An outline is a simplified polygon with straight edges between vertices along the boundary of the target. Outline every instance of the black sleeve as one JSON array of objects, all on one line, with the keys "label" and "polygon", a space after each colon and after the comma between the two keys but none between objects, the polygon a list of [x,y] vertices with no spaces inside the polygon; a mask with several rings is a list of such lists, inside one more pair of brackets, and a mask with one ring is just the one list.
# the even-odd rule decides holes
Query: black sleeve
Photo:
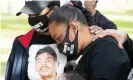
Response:
[{"label": "black sleeve", "polygon": [[92,56],[92,61],[90,69],[91,71],[91,80],[127,80],[127,77],[130,70],[130,63],[127,55],[124,50],[119,49],[116,43],[115,45],[114,43],[109,41],[103,40],[96,44],[96,47],[94,52]]},{"label": "black sleeve", "polygon": [[96,19],[96,25],[104,29],[117,29],[117,27],[112,21],[108,19],[98,11],[96,11],[96,17],[95,15]]},{"label": "black sleeve", "polygon": [[28,60],[27,48],[26,50],[20,43],[18,39],[18,37],[14,40],[12,49],[10,55],[8,59],[7,66],[6,67],[5,80],[29,80],[27,74]]},{"label": "black sleeve", "polygon": [[111,21],[106,18],[105,16],[101,15],[101,27],[103,24],[103,29],[117,29],[116,25]]},{"label": "black sleeve", "polygon": [[133,66],[133,40],[130,39],[129,36],[128,36],[126,41],[123,46],[124,46],[125,50],[126,50],[130,60],[131,66],[132,68]]},{"label": "black sleeve", "polygon": [[13,64],[14,64],[15,52],[17,45],[16,47],[16,43],[17,39],[15,39],[13,43],[12,49],[9,57],[7,63],[5,76],[5,80],[10,80],[12,76]]}]

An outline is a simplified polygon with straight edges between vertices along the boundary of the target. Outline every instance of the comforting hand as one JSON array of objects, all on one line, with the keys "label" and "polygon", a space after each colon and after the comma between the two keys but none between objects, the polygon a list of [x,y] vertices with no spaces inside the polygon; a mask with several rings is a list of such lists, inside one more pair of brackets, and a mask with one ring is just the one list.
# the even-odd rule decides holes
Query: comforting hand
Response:
[{"label": "comforting hand", "polygon": [[103,29],[97,26],[92,26],[89,28],[91,31],[91,33],[96,34],[95,37],[95,39],[99,37],[101,38],[107,36],[111,36],[115,38],[118,42],[119,49],[120,47],[122,49],[123,48],[122,44],[126,41],[127,37],[127,34],[124,32],[118,30],[110,29],[103,30]]},{"label": "comforting hand", "polygon": [[104,30],[100,27],[94,25],[90,27],[89,28],[92,34],[96,34]]}]

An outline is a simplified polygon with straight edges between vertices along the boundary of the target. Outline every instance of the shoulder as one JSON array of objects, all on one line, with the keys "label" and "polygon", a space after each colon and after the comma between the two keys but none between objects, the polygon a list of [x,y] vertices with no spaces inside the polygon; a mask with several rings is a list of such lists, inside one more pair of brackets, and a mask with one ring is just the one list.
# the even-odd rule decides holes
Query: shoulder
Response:
[{"label": "shoulder", "polygon": [[121,49],[118,47],[118,43],[117,42],[114,38],[107,36],[108,37],[100,38],[94,41],[95,48],[94,49],[94,55],[97,56],[95,55],[99,56],[98,55],[103,57],[116,58],[124,58],[129,59],[126,57],[128,57],[126,52],[125,49]]},{"label": "shoulder", "polygon": [[83,57],[89,57],[87,56],[91,55],[92,59],[101,59],[105,57],[108,58],[106,57],[111,57],[112,55],[112,57],[119,54],[121,51],[118,47],[117,45],[117,41],[113,38],[108,36],[107,37],[101,38],[99,38],[94,41],[86,47],[84,51],[85,51],[84,55],[86,55]]},{"label": "shoulder", "polygon": [[106,37],[96,39],[94,42],[96,45],[96,46],[100,46],[103,47],[101,46],[106,47],[103,45],[107,45],[107,47],[111,47],[108,45],[117,46],[118,48],[117,43],[118,43],[114,38],[110,36],[106,36]]},{"label": "shoulder", "polygon": [[19,43],[19,38],[20,38],[25,35],[18,35],[20,36],[16,36],[13,42],[13,44]]},{"label": "shoulder", "polygon": [[105,38],[98,39],[93,43],[95,43],[95,47],[93,51],[93,53],[91,53],[91,62],[93,66],[95,64],[100,65],[98,64],[109,65],[111,68],[111,66],[113,67],[118,66],[116,67],[120,66],[124,66],[124,64],[129,67],[130,66],[130,62],[126,52],[124,49],[120,49],[117,44],[117,41],[111,37],[103,37]]},{"label": "shoulder", "polygon": [[102,13],[100,13],[97,9],[96,12],[95,16],[103,16]]}]

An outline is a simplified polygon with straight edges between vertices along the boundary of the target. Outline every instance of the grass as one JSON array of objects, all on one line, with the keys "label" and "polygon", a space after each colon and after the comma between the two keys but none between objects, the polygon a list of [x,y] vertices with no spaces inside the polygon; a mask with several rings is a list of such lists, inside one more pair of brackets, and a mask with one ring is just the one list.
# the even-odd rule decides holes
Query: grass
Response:
[{"label": "grass", "polygon": [[119,26],[125,28],[133,28],[133,22],[129,21],[125,21],[119,20],[120,21],[117,20],[112,21],[119,27]]},{"label": "grass", "polygon": [[[5,40],[5,44],[7,44],[10,46],[5,48],[0,48],[1,49],[0,52],[2,55],[5,54],[9,54],[12,46],[12,41],[13,43],[14,38],[19,35],[24,34],[31,29],[31,28],[28,23],[27,18],[26,16],[19,16],[19,17],[12,15],[2,14],[1,29],[2,29],[1,31],[2,35],[0,35],[0,38],[3,40]],[[133,39],[133,22],[129,21],[115,20],[112,21],[118,26],[118,28],[128,33],[131,38]],[[6,62],[2,62],[1,65],[1,73],[3,77],[5,73],[3,72],[5,72]],[[128,14],[126,15],[130,15],[129,16],[133,14],[133,10],[129,11],[128,11],[124,13],[121,13],[123,15]],[[9,40],[11,43],[7,43],[6,40]],[[118,14],[119,14],[119,13],[115,13]],[[114,12],[113,14],[115,14]]]},{"label": "grass", "polygon": [[6,68],[5,65],[6,67],[6,62],[1,62],[1,75],[0,76],[5,76],[5,72]]},{"label": "grass", "polygon": [[133,10],[129,10],[124,13],[127,15],[133,15]]},{"label": "grass", "polygon": [[111,11],[107,10],[109,11],[100,11],[104,14],[109,14],[118,15],[122,15],[120,16],[124,15],[133,16],[133,10],[125,10],[120,12],[116,11]]},{"label": "grass", "polygon": [[20,30],[29,30],[30,28],[28,24],[27,17],[25,16],[19,16],[21,17],[10,15],[2,15],[2,17],[1,26],[2,30],[7,30],[5,29],[10,30],[17,30],[15,31]]},{"label": "grass", "polygon": [[[118,21],[114,20],[113,22],[118,26],[118,30],[119,29],[126,32],[130,35],[131,34],[133,34],[133,22],[129,21],[124,21],[120,20]],[[133,36],[130,37],[133,38]]]},{"label": "grass", "polygon": [[9,54],[11,50],[10,48],[1,48],[0,52],[1,54],[2,55],[6,53]]}]

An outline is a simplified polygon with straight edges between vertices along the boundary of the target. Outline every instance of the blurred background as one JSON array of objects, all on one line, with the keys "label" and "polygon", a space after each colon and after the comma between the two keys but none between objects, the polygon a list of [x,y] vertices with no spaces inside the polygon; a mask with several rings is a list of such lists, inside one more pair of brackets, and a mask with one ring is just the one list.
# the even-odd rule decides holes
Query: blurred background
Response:
[{"label": "blurred background", "polygon": [[[25,0],[1,0],[0,5],[0,14],[1,12],[0,19],[0,52],[0,80],[4,80],[6,64],[8,58],[12,47],[13,42],[16,36],[24,34],[32,28],[28,25],[27,16],[27,15],[16,16],[15,14],[24,6],[25,2]],[[99,0],[97,7],[98,10],[108,18],[111,20],[117,25],[118,29],[123,31],[129,34],[129,35],[133,40],[133,0]],[[69,0],[60,0],[63,2],[67,2]]]}]

